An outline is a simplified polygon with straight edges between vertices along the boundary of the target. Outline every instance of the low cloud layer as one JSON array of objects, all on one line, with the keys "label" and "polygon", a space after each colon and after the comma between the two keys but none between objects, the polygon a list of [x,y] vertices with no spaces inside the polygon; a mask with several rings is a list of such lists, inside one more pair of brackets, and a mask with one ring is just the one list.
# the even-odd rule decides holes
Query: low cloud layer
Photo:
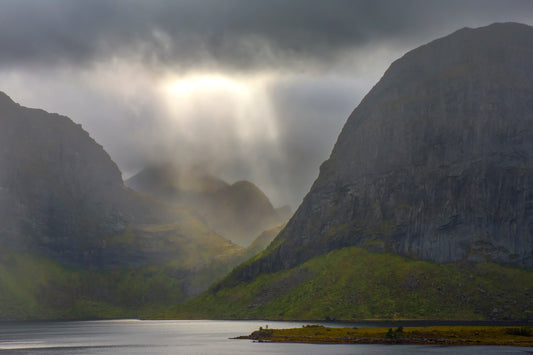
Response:
[{"label": "low cloud layer", "polygon": [[141,58],[144,64],[169,65],[186,70],[202,65],[235,70],[248,69],[252,70],[289,65],[293,68],[300,66],[302,62],[327,65],[344,52],[379,41],[429,39],[460,27],[471,25],[479,26],[494,21],[520,20],[529,22],[533,8],[530,0],[497,1],[493,0],[431,1],[418,0],[404,1],[381,0],[367,1],[340,0],[326,1],[319,0],[271,1],[230,0],[214,1],[181,0],[177,1],[109,0],[74,1],[66,0],[18,0],[2,2],[0,16],[1,65],[86,64],[119,56]]},{"label": "low cloud layer", "polygon": [[347,117],[392,61],[408,50],[463,27],[478,27],[494,22],[515,21],[533,25],[533,1],[421,1],[323,1],[319,0],[271,1],[228,0],[222,1],[125,1],[16,0],[0,2],[0,89],[25,106],[37,107],[67,115],[84,126],[118,164],[126,177],[154,162],[201,163],[228,180],[249,179],[260,186],[277,205],[288,203],[295,208],[318,174],[318,166],[328,155]]}]

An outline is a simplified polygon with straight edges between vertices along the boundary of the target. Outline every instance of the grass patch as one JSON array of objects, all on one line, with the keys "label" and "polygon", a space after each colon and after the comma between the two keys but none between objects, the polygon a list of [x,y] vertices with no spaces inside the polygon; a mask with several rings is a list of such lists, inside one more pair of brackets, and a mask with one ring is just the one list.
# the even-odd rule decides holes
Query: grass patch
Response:
[{"label": "grass patch", "polygon": [[358,247],[348,247],[314,258],[294,268],[273,273],[264,273],[249,282],[239,282],[231,287],[213,288],[197,297],[167,310],[160,316],[167,318],[268,319],[297,320],[336,320],[353,321],[369,319],[394,319],[493,320],[516,319],[527,319],[532,316],[533,301],[530,295],[533,291],[533,272],[491,263],[461,265],[451,264],[438,264],[385,253],[373,253]]},{"label": "grass patch", "polygon": [[[102,270],[81,268],[60,263],[50,258],[35,254],[15,252],[4,249],[0,251],[0,320],[59,319],[148,318],[160,313],[172,305],[184,301],[190,297],[208,288],[213,281],[220,278],[231,270],[231,266],[238,262],[239,255],[230,252],[209,257],[201,246],[196,246],[197,262],[189,259],[171,259],[162,263]],[[118,237],[114,242],[128,243],[134,239],[129,232]],[[194,249],[194,245],[187,244],[187,248]]]},{"label": "grass patch", "polygon": [[[496,326],[440,326],[418,327],[398,327],[396,330],[378,327],[374,328],[331,328],[320,326],[305,326],[301,328],[258,330],[247,336],[237,337],[241,339],[250,339],[258,341],[312,343],[325,343],[404,344],[481,345],[498,345],[533,346],[533,337],[524,338],[508,333],[508,328]],[[522,329],[532,331],[533,327],[523,327]]]}]

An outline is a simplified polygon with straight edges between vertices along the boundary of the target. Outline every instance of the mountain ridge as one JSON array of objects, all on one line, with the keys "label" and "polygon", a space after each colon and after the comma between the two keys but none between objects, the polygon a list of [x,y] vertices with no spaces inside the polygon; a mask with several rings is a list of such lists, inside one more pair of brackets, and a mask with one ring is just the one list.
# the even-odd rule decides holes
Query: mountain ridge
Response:
[{"label": "mountain ridge", "polygon": [[282,209],[283,216],[280,216],[267,197],[256,185],[249,181],[243,180],[230,184],[208,172],[205,168],[198,166],[183,166],[168,163],[147,167],[127,180],[126,185],[142,193],[176,206],[183,206],[195,210],[214,231],[235,243],[245,247],[251,244],[256,237],[262,232],[283,223],[287,213],[286,209]]}]

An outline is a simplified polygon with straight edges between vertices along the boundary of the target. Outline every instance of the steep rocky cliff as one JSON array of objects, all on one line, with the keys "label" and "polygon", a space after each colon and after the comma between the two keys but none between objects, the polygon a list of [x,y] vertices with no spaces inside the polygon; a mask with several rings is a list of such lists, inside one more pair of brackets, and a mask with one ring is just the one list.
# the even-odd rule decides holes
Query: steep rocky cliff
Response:
[{"label": "steep rocky cliff", "polygon": [[440,263],[460,261],[489,261],[529,268],[533,267],[533,29],[522,24],[506,23],[475,29],[466,28],[411,51],[391,65],[382,78],[349,117],[328,160],[320,167],[320,174],[299,209],[262,258],[241,267],[228,280],[250,280],[262,273],[292,267],[312,257],[346,246],[362,246],[371,251],[386,251]]},{"label": "steep rocky cliff", "polygon": [[[180,229],[188,228],[187,236],[193,244],[195,235],[205,235],[208,229],[192,211],[174,208],[152,199],[140,195],[123,185],[120,171],[101,146],[94,141],[86,131],[66,117],[36,109],[25,108],[15,103],[4,93],[0,94],[0,242],[3,248],[40,253],[64,262],[85,266],[136,265],[156,259],[168,250],[150,247],[145,243],[146,249],[138,245],[112,245],[108,242],[115,235],[121,235],[136,225],[159,224],[176,224]],[[227,241],[210,231],[213,245],[226,245]],[[144,235],[151,234],[145,230]]]},{"label": "steep rocky cliff", "polygon": [[126,196],[120,172],[100,145],[96,144],[85,131],[66,117],[20,106],[12,101],[8,96],[0,92],[0,227],[0,236],[1,240],[19,248],[57,250],[65,253],[90,245],[92,236],[117,232],[123,229],[128,218],[121,210],[119,206]]}]

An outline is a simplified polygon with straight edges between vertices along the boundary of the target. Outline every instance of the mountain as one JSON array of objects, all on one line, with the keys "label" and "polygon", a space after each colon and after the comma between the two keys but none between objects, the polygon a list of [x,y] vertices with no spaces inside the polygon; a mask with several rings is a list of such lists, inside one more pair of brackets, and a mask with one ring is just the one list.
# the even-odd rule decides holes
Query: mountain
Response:
[{"label": "mountain", "polygon": [[190,209],[175,207],[137,193],[124,185],[119,169],[104,150],[81,127],[66,117],[36,109],[25,108],[14,102],[4,93],[0,95],[0,319],[115,317],[135,316],[185,299],[202,291],[250,255],[247,251],[218,235],[205,225],[199,215]]},{"label": "mountain", "polygon": [[36,109],[25,108],[15,103],[4,93],[0,93],[0,210],[0,240],[3,245],[18,250],[40,252],[65,262],[83,265],[102,266],[99,254],[105,250],[103,237],[123,232],[128,225],[169,223],[178,219],[189,219],[190,212],[181,211],[154,200],[142,196],[124,186],[119,169],[104,150],[81,127],[66,117]]},{"label": "mountain", "polygon": [[83,249],[82,244],[90,243],[90,239],[96,235],[117,232],[124,228],[128,217],[121,213],[115,202],[125,198],[120,171],[101,147],[94,142],[85,131],[65,117],[46,113],[40,110],[24,108],[14,103],[6,94],[0,93],[0,124],[2,128],[0,132],[0,221],[2,242],[16,248],[44,249],[50,252],[62,249],[65,259],[76,260],[74,249]]},{"label": "mountain", "polygon": [[283,229],[284,225],[281,225],[274,227],[264,231],[256,237],[256,238],[247,248],[253,256],[260,252],[267,248],[270,244],[280,232]]},{"label": "mountain", "polygon": [[187,207],[195,210],[212,229],[222,236],[241,246],[248,246],[260,232],[278,225],[285,221],[288,213],[286,208],[281,209],[282,216],[275,210],[266,195],[255,185],[247,181],[240,181],[231,185],[220,179],[210,174],[200,166],[178,166],[171,164],[161,164],[148,167],[126,181],[127,185],[135,190],[174,205]]},{"label": "mountain", "polygon": [[198,194],[207,193],[212,193],[228,187],[228,183],[208,173],[207,170],[200,166],[179,166],[168,163],[146,167],[137,174],[125,181],[126,185],[137,191],[152,195],[158,199],[163,200],[167,199],[171,201],[183,199],[196,198]]},{"label": "mountain", "polygon": [[[241,266],[199,298],[187,304],[187,313],[177,307],[172,314],[194,316],[193,310],[216,317],[267,317],[293,319],[331,317],[339,319],[380,318],[509,319],[533,318],[531,295],[533,288],[533,81],[533,27],[506,22],[476,29],[466,28],[411,51],[393,63],[383,76],[349,117],[328,160],[321,165],[319,177],[290,221],[266,250]],[[198,304],[210,305],[211,312],[197,308]]]}]

